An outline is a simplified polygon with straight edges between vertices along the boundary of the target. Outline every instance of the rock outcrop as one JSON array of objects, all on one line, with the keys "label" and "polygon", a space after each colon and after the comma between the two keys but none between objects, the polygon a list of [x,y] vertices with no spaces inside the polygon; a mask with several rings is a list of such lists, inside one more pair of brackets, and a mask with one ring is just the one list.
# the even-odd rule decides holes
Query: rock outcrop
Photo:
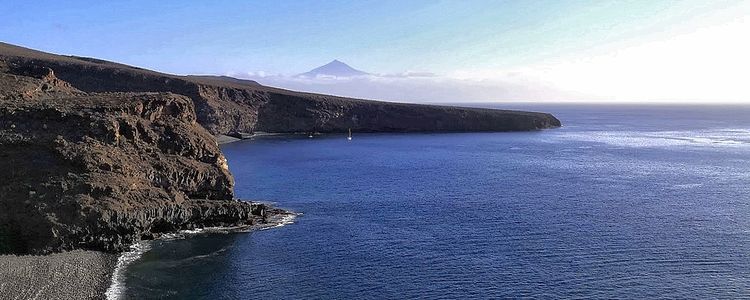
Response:
[{"label": "rock outcrop", "polygon": [[263,221],[265,205],[233,200],[233,179],[213,136],[197,123],[192,101],[184,96],[168,93],[126,93],[88,94],[77,90],[55,77],[52,71],[39,68],[38,72],[22,73],[30,76],[4,74],[0,102],[0,186],[0,252],[25,253],[43,253],[75,249],[118,251],[140,238],[147,238],[159,233],[205,226],[240,225]]},{"label": "rock outcrop", "polygon": [[349,128],[361,132],[480,131],[535,130],[560,126],[560,122],[550,114],[525,112],[389,103],[294,92],[262,86],[251,81],[209,76],[174,76],[95,59],[55,55],[0,43],[0,253],[45,253],[76,249],[119,251],[138,239],[151,238],[161,233],[207,226],[237,226],[264,222],[270,215],[284,213],[260,204],[234,200],[232,175],[213,135],[258,131],[282,133],[301,132],[343,132]]}]

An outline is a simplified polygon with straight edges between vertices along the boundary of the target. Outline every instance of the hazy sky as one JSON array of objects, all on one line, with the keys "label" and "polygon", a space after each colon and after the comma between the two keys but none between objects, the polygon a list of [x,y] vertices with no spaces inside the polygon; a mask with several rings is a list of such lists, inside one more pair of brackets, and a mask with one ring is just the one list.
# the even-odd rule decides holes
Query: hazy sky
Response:
[{"label": "hazy sky", "polygon": [[[116,1],[5,1],[0,6],[0,40],[50,52],[97,57],[176,74],[230,74],[284,87],[362,97],[410,101],[626,101],[711,101],[750,102],[747,80],[750,67],[750,1],[382,1]],[[357,68],[379,75],[368,78],[300,81],[287,75],[304,72],[337,58]],[[434,73],[432,77],[410,76],[409,72]]]}]

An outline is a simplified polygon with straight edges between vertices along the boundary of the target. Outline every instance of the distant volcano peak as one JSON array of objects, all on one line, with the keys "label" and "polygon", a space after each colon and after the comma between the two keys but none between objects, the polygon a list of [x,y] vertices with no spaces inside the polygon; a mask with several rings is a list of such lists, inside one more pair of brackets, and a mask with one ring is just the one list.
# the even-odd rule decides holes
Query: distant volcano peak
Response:
[{"label": "distant volcano peak", "polygon": [[331,76],[338,77],[348,77],[357,76],[368,75],[369,73],[355,69],[347,64],[337,59],[334,60],[322,66],[316,68],[312,70],[298,75],[298,76],[303,77]]}]

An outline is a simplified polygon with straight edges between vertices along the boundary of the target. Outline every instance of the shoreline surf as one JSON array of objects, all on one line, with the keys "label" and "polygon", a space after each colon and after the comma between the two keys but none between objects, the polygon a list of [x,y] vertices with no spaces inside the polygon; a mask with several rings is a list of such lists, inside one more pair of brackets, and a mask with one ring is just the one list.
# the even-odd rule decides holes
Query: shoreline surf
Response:
[{"label": "shoreline surf", "polygon": [[117,262],[112,272],[109,286],[104,294],[106,300],[116,300],[123,299],[127,287],[125,283],[127,268],[139,259],[151,249],[151,243],[156,240],[169,240],[190,238],[195,235],[219,233],[247,233],[281,227],[294,223],[295,219],[303,214],[279,210],[274,212],[265,223],[245,226],[221,227],[207,227],[198,229],[186,230],[182,230],[174,233],[164,234],[153,240],[145,240],[132,245],[129,251],[121,253],[118,257]]}]

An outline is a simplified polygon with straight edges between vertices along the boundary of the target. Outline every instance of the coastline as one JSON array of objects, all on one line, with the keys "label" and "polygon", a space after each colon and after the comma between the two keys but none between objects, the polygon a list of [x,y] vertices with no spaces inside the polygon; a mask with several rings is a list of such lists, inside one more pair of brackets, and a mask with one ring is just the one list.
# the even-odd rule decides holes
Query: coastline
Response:
[{"label": "coastline", "polygon": [[[125,290],[124,275],[129,264],[136,261],[141,255],[149,250],[149,240],[134,243],[128,251],[117,254],[97,251],[79,250],[43,255],[0,255],[0,294],[4,297],[23,299],[121,299]],[[185,230],[160,235],[155,239],[188,238],[192,235],[216,232],[249,232],[274,228],[293,223],[295,217],[301,214],[274,208],[269,210],[265,221],[245,226],[223,227],[210,227],[194,230]]]},{"label": "coastline", "polygon": [[[181,230],[177,232],[162,234],[153,240],[166,239],[172,239],[189,238],[194,235],[215,233],[222,232],[237,232],[246,233],[280,227],[293,223],[295,218],[302,214],[275,208],[268,210],[263,222],[250,225],[217,227],[208,227],[190,230]],[[125,277],[124,275],[129,265],[136,261],[145,253],[149,251],[151,240],[145,240],[131,245],[130,250],[122,253],[120,253],[109,277],[109,285],[99,297],[103,299],[113,300],[122,299],[126,288],[124,281]]]},{"label": "coastline", "polygon": [[234,135],[227,135],[221,134],[215,135],[216,140],[218,145],[226,144],[235,142],[239,141],[252,139],[257,137],[274,136],[279,135],[283,135],[286,133],[276,133],[258,132],[253,133],[238,133]]}]

